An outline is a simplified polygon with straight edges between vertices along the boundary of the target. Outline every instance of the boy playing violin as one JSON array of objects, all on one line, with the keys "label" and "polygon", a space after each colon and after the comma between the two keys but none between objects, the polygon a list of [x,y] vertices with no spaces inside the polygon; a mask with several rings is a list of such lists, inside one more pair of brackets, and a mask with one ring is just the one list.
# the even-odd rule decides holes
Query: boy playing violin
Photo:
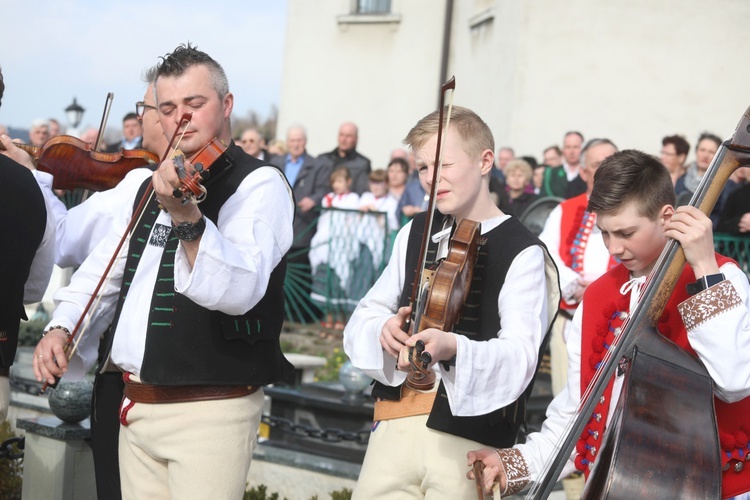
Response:
[{"label": "boy playing violin", "polygon": [[[437,207],[427,253],[427,266],[434,269],[447,253],[451,231],[463,218],[481,223],[481,237],[470,289],[460,317],[452,332],[429,328],[410,336],[405,325],[412,312],[409,302],[416,276],[426,213],[419,214],[398,233],[389,263],[380,278],[357,306],[344,332],[344,349],[354,365],[376,381],[372,394],[377,399],[371,437],[353,498],[466,498],[474,494],[474,486],[461,481],[464,454],[479,443],[514,443],[524,419],[524,409],[537,368],[540,353],[559,300],[558,274],[543,244],[515,219],[505,214],[491,201],[489,183],[494,161],[494,140],[488,126],[470,109],[454,107],[444,139],[442,170],[435,187]],[[431,191],[439,126],[439,110],[419,120],[403,141],[415,151],[420,179],[427,191]],[[408,351],[422,340],[438,379],[433,390],[417,391],[403,386],[410,366]]]},{"label": "boy playing violin", "polygon": [[[528,435],[526,443],[500,449],[471,451],[467,456],[470,465],[479,460],[484,463],[483,484],[487,491],[498,480],[504,496],[518,492],[530,482],[540,482],[542,468],[564,437],[564,431],[607,349],[595,349],[596,339],[605,333],[604,346],[610,345],[618,322],[633,310],[643,292],[643,285],[670,237],[680,243],[689,265],[683,270],[659,323],[659,332],[690,354],[698,355],[714,382],[715,408],[722,451],[722,497],[727,498],[750,490],[750,468],[745,466],[747,459],[747,431],[750,427],[750,365],[746,354],[750,348],[750,305],[748,279],[735,262],[714,252],[711,220],[697,208],[688,206],[675,208],[675,196],[669,172],[656,158],[636,150],[626,150],[610,156],[597,170],[588,209],[597,214],[597,223],[609,251],[620,263],[589,286],[575,315],[568,339],[568,384],[550,405],[541,431]],[[591,437],[580,441],[563,468],[562,478],[577,469],[588,475],[598,455],[606,427],[617,403],[623,379],[619,373],[609,384],[583,434]]]}]

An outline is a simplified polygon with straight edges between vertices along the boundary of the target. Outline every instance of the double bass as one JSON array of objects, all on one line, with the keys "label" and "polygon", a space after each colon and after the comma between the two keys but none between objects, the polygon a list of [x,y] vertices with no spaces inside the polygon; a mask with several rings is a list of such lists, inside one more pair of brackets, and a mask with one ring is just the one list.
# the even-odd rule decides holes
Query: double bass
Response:
[{"label": "double bass", "polygon": [[[547,466],[540,482],[534,485],[526,498],[543,499],[549,495],[618,366],[625,371],[625,379],[619,401],[599,447],[582,498],[630,499],[635,498],[721,498],[721,459],[713,395],[713,383],[705,367],[698,359],[677,346],[658,332],[659,321],[687,262],[679,242],[671,240],[665,247],[648,278],[639,303],[629,315],[583,396],[574,418],[566,430],[557,453]],[[732,137],[722,144],[689,203],[709,215],[725,183],[737,168],[750,166],[750,108],[747,108]]]}]

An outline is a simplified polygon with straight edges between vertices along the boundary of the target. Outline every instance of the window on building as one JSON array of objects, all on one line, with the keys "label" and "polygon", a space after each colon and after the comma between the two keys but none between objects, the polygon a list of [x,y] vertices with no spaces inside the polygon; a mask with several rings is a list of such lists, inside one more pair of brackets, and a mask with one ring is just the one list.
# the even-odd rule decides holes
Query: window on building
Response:
[{"label": "window on building", "polygon": [[356,5],[356,14],[387,14],[391,12],[391,0],[357,0]]}]

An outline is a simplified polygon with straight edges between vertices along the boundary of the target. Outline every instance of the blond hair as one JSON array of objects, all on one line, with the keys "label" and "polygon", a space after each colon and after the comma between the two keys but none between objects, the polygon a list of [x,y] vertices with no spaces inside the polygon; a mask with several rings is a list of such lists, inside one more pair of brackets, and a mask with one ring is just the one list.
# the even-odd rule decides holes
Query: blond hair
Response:
[{"label": "blond hair", "polygon": [[[456,131],[460,139],[460,145],[471,159],[478,159],[484,150],[494,151],[495,147],[494,139],[488,125],[475,113],[466,107],[454,106],[451,113],[449,129]],[[402,142],[417,151],[433,136],[438,132],[439,124],[439,109],[422,118],[410,131]],[[445,106],[443,121],[445,125],[448,107]]]},{"label": "blond hair", "polygon": [[504,172],[507,178],[510,174],[510,173],[516,170],[520,170],[523,174],[526,180],[527,185],[530,182],[533,174],[533,170],[530,164],[526,161],[522,159],[514,159],[509,162],[505,167]]}]

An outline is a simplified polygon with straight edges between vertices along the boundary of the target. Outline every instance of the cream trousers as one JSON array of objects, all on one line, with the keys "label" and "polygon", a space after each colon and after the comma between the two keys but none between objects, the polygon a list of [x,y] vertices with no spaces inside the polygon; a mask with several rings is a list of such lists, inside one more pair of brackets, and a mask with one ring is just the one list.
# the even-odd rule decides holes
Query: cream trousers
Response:
[{"label": "cream trousers", "polygon": [[135,403],[126,412],[127,425],[121,425],[119,437],[119,455],[123,500],[182,499],[198,500],[205,499],[242,499],[262,413],[264,397],[262,389],[247,396],[221,400],[157,404]]}]

